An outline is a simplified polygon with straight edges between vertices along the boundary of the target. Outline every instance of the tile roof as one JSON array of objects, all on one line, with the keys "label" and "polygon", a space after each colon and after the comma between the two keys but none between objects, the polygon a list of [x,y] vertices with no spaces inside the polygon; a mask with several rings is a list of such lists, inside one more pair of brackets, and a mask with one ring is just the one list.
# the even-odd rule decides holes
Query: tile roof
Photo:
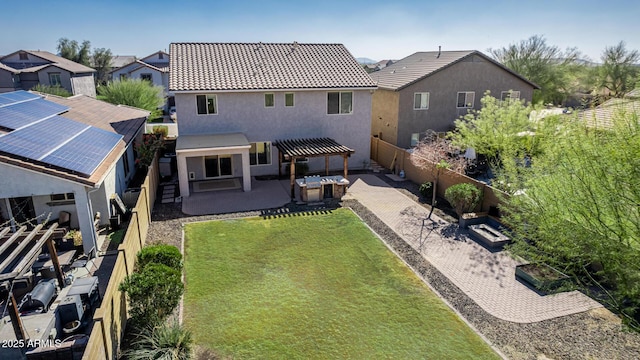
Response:
[{"label": "tile roof", "polygon": [[349,88],[375,88],[375,84],[366,72],[342,44],[301,44],[295,43],[171,43],[170,48],[170,74],[169,87],[171,91],[226,90],[295,89]]},{"label": "tile roof", "polygon": [[623,98],[613,98],[594,108],[579,113],[578,117],[585,122],[588,127],[603,129],[609,129],[613,128],[616,117],[631,113],[640,114],[640,100],[637,96],[639,91],[634,90]]},{"label": "tile roof", "polygon": [[62,113],[63,117],[123,135],[123,139],[88,178],[64,170],[46,166],[32,161],[19,159],[10,155],[0,155],[0,163],[6,163],[33,171],[55,176],[61,178],[86,185],[93,186],[100,184],[109,170],[119,159],[127,144],[131,142],[138,131],[145,123],[148,112],[143,110],[124,106],[117,106],[83,95],[78,95],[68,98],[45,94],[41,94],[46,100],[70,107],[67,112]]},{"label": "tile roof", "polygon": [[[30,66],[23,68],[17,68],[14,66],[12,66],[21,72],[30,72],[37,71],[47,66],[51,66],[52,65],[68,71],[72,73],[79,73],[96,72],[96,70],[92,68],[86,66],[72,61],[45,51],[20,50],[17,52],[25,52],[27,53],[45,60],[49,62],[49,64],[39,64],[35,66]],[[16,52],[12,53],[4,57],[15,54]],[[20,64],[18,63],[12,63],[15,64]]]},{"label": "tile roof", "polygon": [[469,51],[449,51],[417,52],[390,65],[379,71],[369,74],[380,88],[397,91],[421,80],[462,60],[473,55],[478,55],[502,68],[517,77],[530,84],[535,88],[540,87],[496,61],[478,51],[471,50]]},{"label": "tile roof", "polygon": [[47,94],[43,94],[46,100],[51,101],[71,108],[61,116],[92,126],[123,135],[123,141],[127,144],[132,140],[146,120],[150,113],[148,111],[128,106],[116,105],[102,101],[96,99],[85,95],[78,95],[66,98]]}]

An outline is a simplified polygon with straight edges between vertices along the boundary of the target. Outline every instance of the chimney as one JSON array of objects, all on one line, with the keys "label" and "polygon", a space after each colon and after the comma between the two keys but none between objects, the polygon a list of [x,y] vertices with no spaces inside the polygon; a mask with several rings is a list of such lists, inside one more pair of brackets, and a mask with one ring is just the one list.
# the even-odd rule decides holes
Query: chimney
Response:
[{"label": "chimney", "polygon": [[438,54],[437,54],[436,58],[439,58],[441,54],[441,46],[437,47],[440,48],[438,50]]}]

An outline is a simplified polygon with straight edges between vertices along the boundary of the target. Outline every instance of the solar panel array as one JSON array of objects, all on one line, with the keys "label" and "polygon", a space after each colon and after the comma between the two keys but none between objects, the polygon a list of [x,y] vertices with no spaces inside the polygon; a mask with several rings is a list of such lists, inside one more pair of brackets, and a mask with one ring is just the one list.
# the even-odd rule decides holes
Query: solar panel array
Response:
[{"label": "solar panel array", "polygon": [[33,160],[45,165],[65,169],[84,176],[90,176],[122,139],[121,135],[65,118],[59,115],[70,108],[46,100],[37,95],[24,91],[0,94],[0,126],[13,131],[0,136],[0,152],[7,153],[25,159]]}]

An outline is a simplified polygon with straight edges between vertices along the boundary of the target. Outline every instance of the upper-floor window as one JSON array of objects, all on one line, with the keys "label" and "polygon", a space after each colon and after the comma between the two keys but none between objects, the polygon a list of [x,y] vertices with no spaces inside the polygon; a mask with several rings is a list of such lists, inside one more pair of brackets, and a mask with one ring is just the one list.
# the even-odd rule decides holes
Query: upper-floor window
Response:
[{"label": "upper-floor window", "polygon": [[275,105],[274,98],[274,94],[272,93],[265,93],[264,96],[264,106],[267,107],[274,107]]},{"label": "upper-floor window", "polygon": [[285,107],[293,107],[294,105],[294,93],[285,93]]},{"label": "upper-floor window", "polygon": [[158,57],[159,59],[163,59],[164,57],[163,56],[164,54],[160,52],[159,54],[158,52]]},{"label": "upper-floor window", "polygon": [[515,91],[512,90],[508,91],[502,91],[501,94],[501,99],[502,101],[514,99],[516,100],[520,99],[520,91]]},{"label": "upper-floor window", "polygon": [[60,73],[48,73],[50,86],[51,85],[54,86],[60,86],[61,84],[61,77]]},{"label": "upper-floor window", "polygon": [[475,93],[476,92],[458,92],[457,95],[457,108],[474,108]]},{"label": "upper-floor window", "polygon": [[152,82],[152,74],[148,73],[144,73],[140,75],[141,79],[141,80],[146,81]]},{"label": "upper-floor window", "polygon": [[197,109],[197,114],[217,114],[217,102],[216,95],[212,94],[207,95],[196,95]]},{"label": "upper-floor window", "polygon": [[256,143],[251,143],[249,152],[250,160],[250,165],[271,165],[271,142],[258,142]]},{"label": "upper-floor window", "polygon": [[19,60],[25,61],[28,60],[28,54],[25,52],[20,52],[19,55]]},{"label": "upper-floor window", "polygon": [[429,92],[417,92],[415,93],[414,94],[414,109],[417,110],[428,109],[429,107]]},{"label": "upper-floor window", "polygon": [[353,96],[352,92],[328,92],[327,105],[327,114],[351,114],[353,110]]}]

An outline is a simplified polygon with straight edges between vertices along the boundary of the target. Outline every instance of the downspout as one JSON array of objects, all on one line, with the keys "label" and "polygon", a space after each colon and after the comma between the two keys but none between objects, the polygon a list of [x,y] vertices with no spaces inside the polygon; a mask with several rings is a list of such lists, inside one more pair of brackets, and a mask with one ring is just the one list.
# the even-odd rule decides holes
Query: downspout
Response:
[{"label": "downspout", "polygon": [[87,201],[88,199],[87,206],[89,211],[91,222],[91,227],[92,229],[91,234],[93,245],[93,249],[94,255],[92,258],[97,256],[98,252],[97,247],[97,236],[94,225],[94,214],[92,206],[91,194],[99,190],[101,188],[99,187],[95,187],[91,190],[87,191]]}]

